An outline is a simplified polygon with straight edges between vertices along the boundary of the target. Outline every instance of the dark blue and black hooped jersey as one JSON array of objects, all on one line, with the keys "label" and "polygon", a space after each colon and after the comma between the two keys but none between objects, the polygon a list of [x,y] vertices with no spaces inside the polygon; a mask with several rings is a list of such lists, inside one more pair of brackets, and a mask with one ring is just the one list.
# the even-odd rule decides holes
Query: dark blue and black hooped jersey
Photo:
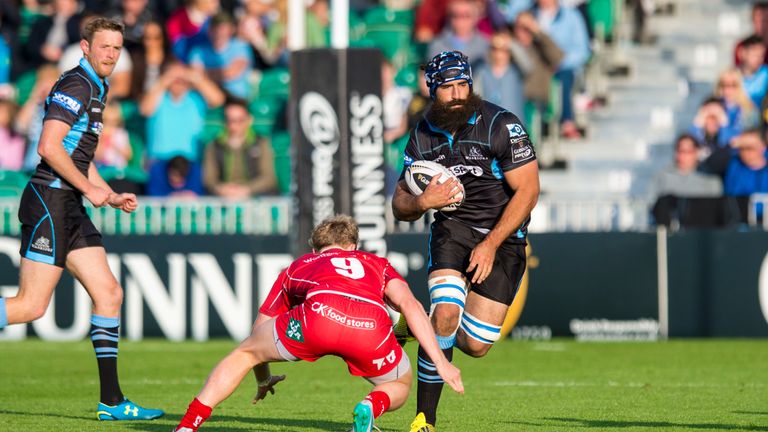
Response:
[{"label": "dark blue and black hooped jersey", "polygon": [[[465,200],[458,209],[450,213],[438,212],[438,218],[448,218],[461,222],[482,232],[489,232],[499,220],[506,205],[514,194],[504,178],[504,172],[510,171],[536,160],[536,155],[529,137],[518,117],[502,108],[485,101],[480,110],[471,117],[467,124],[453,135],[431,124],[426,118],[421,120],[411,132],[404,156],[404,170],[400,178],[404,178],[406,168],[416,160],[429,160],[437,162],[451,169],[460,179],[465,189]],[[527,219],[509,241],[524,243],[528,224]]]},{"label": "dark blue and black hooped jersey", "polygon": [[[87,175],[88,168],[93,158],[103,126],[102,117],[108,90],[108,85],[105,80],[100,79],[90,64],[83,58],[78,66],[64,73],[53,87],[46,100],[44,121],[55,119],[66,123],[72,127],[63,140],[63,146],[72,159],[75,165],[83,175]],[[59,176],[46,162],[42,161],[38,166],[31,180],[34,183],[61,189],[73,189],[71,185]]]}]

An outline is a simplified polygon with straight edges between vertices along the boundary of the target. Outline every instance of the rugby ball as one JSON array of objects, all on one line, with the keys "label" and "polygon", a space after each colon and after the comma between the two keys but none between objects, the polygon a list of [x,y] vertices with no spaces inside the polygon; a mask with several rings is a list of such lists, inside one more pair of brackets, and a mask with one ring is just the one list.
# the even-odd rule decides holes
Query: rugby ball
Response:
[{"label": "rugby ball", "polygon": [[[417,196],[423,193],[434,177],[441,173],[438,183],[442,184],[452,178],[458,179],[458,177],[450,170],[444,166],[436,162],[425,160],[416,160],[407,169],[405,175],[405,181],[409,190],[413,195]],[[459,183],[460,190],[457,194],[461,201],[446,206],[439,209],[441,211],[453,211],[460,207],[464,198],[464,188],[459,179]]]}]

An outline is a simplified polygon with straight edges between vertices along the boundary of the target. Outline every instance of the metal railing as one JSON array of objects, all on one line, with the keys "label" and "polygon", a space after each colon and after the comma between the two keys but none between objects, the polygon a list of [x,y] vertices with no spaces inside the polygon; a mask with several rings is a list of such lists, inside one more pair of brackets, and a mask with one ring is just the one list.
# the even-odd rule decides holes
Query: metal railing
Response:
[{"label": "metal railing", "polygon": [[[140,207],[134,213],[127,213],[108,207],[94,208],[88,203],[84,204],[94,224],[103,234],[116,235],[200,234],[208,235],[229,234],[288,234],[292,223],[292,204],[290,199],[283,197],[263,197],[242,201],[224,200],[212,197],[190,199],[176,199],[140,197]],[[20,228],[17,216],[19,202],[18,198],[2,198],[0,202],[0,235],[18,235]]]},{"label": "metal railing", "polygon": [[[232,201],[209,197],[188,200],[141,197],[138,211],[129,214],[110,208],[94,208],[86,203],[86,209],[90,214],[95,225],[102,233],[109,235],[124,235],[195,234],[201,235],[240,234],[262,235],[273,234],[289,234],[293,224],[293,200],[288,197],[262,197],[244,201]],[[624,198],[587,200],[542,196],[533,212],[529,231],[533,233],[560,232],[589,232],[646,231],[651,229],[650,201]],[[18,198],[0,198],[0,235],[18,236],[20,227],[17,216],[19,202]],[[414,233],[427,232],[434,217],[433,211],[413,222],[396,221],[391,211],[386,211],[387,233]],[[748,219],[750,225],[768,230],[768,218],[762,216],[764,209],[768,208],[768,194],[754,194],[750,199]]]}]

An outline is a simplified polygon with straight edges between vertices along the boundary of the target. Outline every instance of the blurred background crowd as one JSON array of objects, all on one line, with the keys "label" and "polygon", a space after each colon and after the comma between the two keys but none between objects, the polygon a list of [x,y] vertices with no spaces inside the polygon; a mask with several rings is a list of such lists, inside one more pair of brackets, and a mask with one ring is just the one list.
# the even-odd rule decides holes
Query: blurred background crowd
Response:
[{"label": "blurred background crowd", "polygon": [[[419,66],[438,51],[456,48],[468,55],[473,65],[475,89],[482,97],[519,115],[533,136],[544,168],[560,169],[561,174],[542,175],[543,193],[580,198],[580,193],[608,196],[618,193],[656,202],[653,213],[659,222],[676,217],[681,198],[746,197],[768,190],[765,137],[768,116],[766,50],[768,38],[768,2],[717,1],[750,12],[748,30],[731,24],[731,34],[739,33],[730,59],[716,59],[719,74],[713,89],[684,92],[697,111],[691,120],[679,115],[670,121],[665,111],[651,113],[651,125],[673,123],[672,129],[683,134],[665,139],[665,164],[658,164],[646,150],[639,159],[652,160],[652,169],[634,162],[629,181],[614,170],[606,187],[590,178],[597,170],[585,168],[569,148],[600,152],[607,138],[595,112],[621,113],[619,90],[612,90],[608,79],[633,79],[663,85],[664,72],[642,71],[644,65],[620,60],[621,42],[632,46],[636,55],[666,55],[651,24],[658,17],[679,15],[694,2],[666,0],[350,0],[350,47],[377,47],[383,52],[382,81],[384,136],[388,174],[393,178],[398,174],[408,133],[431,103]],[[285,117],[290,84],[286,0],[3,0],[0,4],[0,194],[15,195],[39,160],[36,150],[46,96],[60,74],[78,64],[81,27],[94,16],[118,17],[126,26],[124,50],[110,80],[109,103],[104,114],[104,129],[95,161],[103,177],[118,190],[153,196],[187,196],[210,195],[240,199],[260,195],[289,195],[291,142]],[[329,47],[329,0],[307,0],[306,42],[308,47]],[[649,116],[643,105],[633,105],[635,117]],[[639,138],[625,127],[623,140]],[[727,32],[728,24],[721,21],[719,30]],[[614,130],[625,126],[614,119]],[[584,182],[584,190],[573,189]]]}]

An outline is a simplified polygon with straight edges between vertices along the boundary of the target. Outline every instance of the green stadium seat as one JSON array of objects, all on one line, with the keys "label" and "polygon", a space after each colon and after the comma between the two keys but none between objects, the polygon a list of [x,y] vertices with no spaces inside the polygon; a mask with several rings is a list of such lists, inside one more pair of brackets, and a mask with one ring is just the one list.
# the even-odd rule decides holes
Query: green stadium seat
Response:
[{"label": "green stadium seat", "polygon": [[275,164],[275,170],[277,178],[279,192],[284,195],[290,194],[291,190],[291,179],[292,173],[291,154],[290,150],[291,146],[291,140],[290,133],[286,131],[281,131],[273,134],[271,138],[271,144],[274,152]]},{"label": "green stadium seat", "polygon": [[213,108],[208,110],[204,123],[203,130],[200,135],[199,139],[201,147],[201,151],[206,146],[222,132],[225,128],[224,111],[223,107]]},{"label": "green stadium seat", "polygon": [[385,57],[394,65],[397,70],[403,68],[408,62],[411,43],[414,16],[412,10],[393,10],[382,7],[378,7],[368,10],[365,14],[364,19],[366,27],[365,38],[373,41],[374,45],[380,49]]},{"label": "green stadium seat", "polygon": [[290,92],[290,72],[284,68],[272,68],[263,72],[259,85],[259,98],[270,97],[287,100]]},{"label": "green stadium seat", "polygon": [[614,28],[614,0],[590,0],[587,4],[587,14],[589,18],[589,24],[595,35],[598,38],[605,41],[612,40]]},{"label": "green stadium seat", "polygon": [[418,82],[419,76],[418,71],[418,67],[414,65],[408,65],[397,73],[394,79],[396,84],[400,86],[407,87],[414,90],[418,90]]},{"label": "green stadium seat", "polygon": [[252,129],[259,135],[264,136],[268,136],[272,134],[276,121],[276,117],[281,111],[286,101],[270,97],[260,97],[253,101],[249,106],[249,110],[253,118],[253,122]]},{"label": "green stadium seat", "polygon": [[36,75],[36,71],[30,71],[22,74],[17,78],[14,84],[17,90],[17,96],[16,101],[19,106],[21,106],[28,100],[36,82],[37,77]]},{"label": "green stadium seat", "polygon": [[0,197],[16,197],[21,195],[29,179],[29,175],[23,172],[15,171],[0,170]]},{"label": "green stadium seat", "polygon": [[397,10],[384,7],[374,7],[365,12],[363,19],[367,28],[385,27],[391,29],[398,27],[406,29],[409,31],[413,28],[414,20],[414,13],[412,9]]}]

